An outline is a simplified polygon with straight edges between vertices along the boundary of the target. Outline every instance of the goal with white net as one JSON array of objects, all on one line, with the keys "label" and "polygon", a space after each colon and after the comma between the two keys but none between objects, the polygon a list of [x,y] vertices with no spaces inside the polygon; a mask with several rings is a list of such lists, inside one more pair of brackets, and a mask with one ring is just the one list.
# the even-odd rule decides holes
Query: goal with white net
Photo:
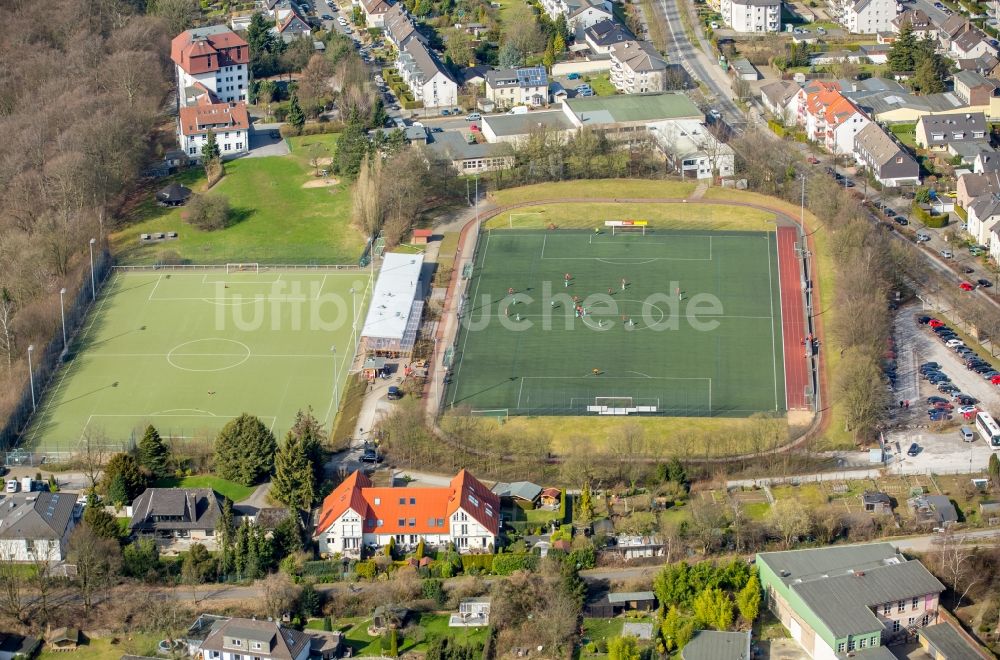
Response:
[{"label": "goal with white net", "polygon": [[613,235],[624,233],[640,233],[645,236],[648,225],[648,221],[644,220],[609,220],[604,223],[606,227],[610,227]]},{"label": "goal with white net", "polygon": [[593,404],[587,405],[587,411],[603,415],[626,415],[642,413],[656,413],[659,408],[659,400],[654,398],[644,398],[638,399],[631,397],[595,396]]},{"label": "goal with white net", "polygon": [[259,263],[226,263],[226,270],[227,274],[243,272],[255,273],[259,273]]}]

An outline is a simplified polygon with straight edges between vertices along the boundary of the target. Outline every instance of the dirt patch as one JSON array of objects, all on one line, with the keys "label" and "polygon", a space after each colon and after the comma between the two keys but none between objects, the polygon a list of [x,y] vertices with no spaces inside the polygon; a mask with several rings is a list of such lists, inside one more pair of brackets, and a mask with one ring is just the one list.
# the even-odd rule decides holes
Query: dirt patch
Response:
[{"label": "dirt patch", "polygon": [[340,184],[340,179],[329,177],[328,178],[324,178],[307,181],[302,186],[302,188],[318,188],[334,186]]},{"label": "dirt patch", "polygon": [[[317,166],[326,166],[331,165],[333,161],[333,157],[322,157],[316,159],[315,162]],[[313,162],[311,158],[310,160],[311,164]]]},{"label": "dirt patch", "polygon": [[795,426],[808,427],[812,422],[814,417],[812,412],[807,410],[792,410],[787,412],[787,418],[789,426]]}]

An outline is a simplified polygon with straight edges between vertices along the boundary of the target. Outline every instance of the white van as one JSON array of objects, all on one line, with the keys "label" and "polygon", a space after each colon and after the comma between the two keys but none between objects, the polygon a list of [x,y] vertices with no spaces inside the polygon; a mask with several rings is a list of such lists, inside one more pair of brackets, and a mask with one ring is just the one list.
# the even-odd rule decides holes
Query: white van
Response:
[{"label": "white van", "polygon": [[481,114],[477,113],[471,113],[465,117],[466,121],[472,122],[473,121],[478,121],[482,119]]},{"label": "white van", "polygon": [[529,109],[527,106],[519,105],[521,106],[515,106],[506,114],[511,115],[519,115],[528,113]]},{"label": "white van", "polygon": [[967,426],[960,426],[960,434],[964,442],[973,442],[975,439],[975,434],[972,428]]}]

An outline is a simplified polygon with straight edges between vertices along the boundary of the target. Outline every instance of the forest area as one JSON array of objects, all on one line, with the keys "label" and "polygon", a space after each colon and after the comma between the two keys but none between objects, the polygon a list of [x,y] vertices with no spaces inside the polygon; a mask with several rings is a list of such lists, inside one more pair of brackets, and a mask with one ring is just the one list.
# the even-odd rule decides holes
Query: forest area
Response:
[{"label": "forest area", "polygon": [[161,8],[117,0],[54,0],[48,3],[5,2],[5,28],[0,42],[0,135],[0,175],[6,184],[0,191],[0,421],[0,431],[27,387],[27,347],[42,347],[60,332],[60,289],[65,288],[68,305],[83,285],[90,286],[89,242],[93,237],[97,254],[131,191],[137,183],[142,164],[154,148],[150,138],[157,123],[169,76],[169,29],[189,27],[198,5],[187,1],[163,0]]}]

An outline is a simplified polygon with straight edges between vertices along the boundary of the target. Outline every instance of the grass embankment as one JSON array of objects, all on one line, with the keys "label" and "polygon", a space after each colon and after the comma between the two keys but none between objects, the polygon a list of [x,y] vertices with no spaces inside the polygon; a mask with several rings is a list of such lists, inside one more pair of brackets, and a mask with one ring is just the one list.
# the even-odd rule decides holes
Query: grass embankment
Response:
[{"label": "grass embankment", "polygon": [[336,417],[329,440],[330,448],[336,451],[347,448],[357,426],[362,408],[367,387],[367,381],[360,375],[349,379],[344,393],[341,398],[340,409]]},{"label": "grass embankment", "polygon": [[238,502],[249,497],[255,487],[249,487],[211,475],[194,475],[181,478],[169,477],[157,480],[153,486],[161,488],[209,488],[234,502]]},{"label": "grass embankment", "polygon": [[491,193],[491,197],[500,205],[565,198],[687,198],[695,191],[697,184],[693,182],[619,179],[596,179],[583,181],[574,180],[544,183],[500,190]]},{"label": "grass embankment", "polygon": [[[183,209],[158,206],[152,193],[131,212],[128,225],[110,238],[122,264],[149,264],[161,262],[212,264],[234,262],[356,264],[364,245],[364,238],[350,223],[351,193],[344,184],[305,188],[304,183],[316,181],[304,146],[297,155],[259,158],[243,158],[225,163],[226,175],[210,192],[228,197],[232,211],[229,227],[215,231],[202,231],[183,220]],[[174,179],[192,188],[195,193],[206,193],[206,182],[201,168],[192,168]],[[175,231],[180,235],[175,240],[139,245],[139,234]],[[333,136],[323,135],[292,139],[301,141],[322,139],[329,141]]]},{"label": "grass embankment", "polygon": [[508,214],[502,214],[489,220],[484,226],[490,229],[503,229],[512,226],[518,229],[544,229],[551,224],[561,228],[589,229],[599,227],[603,230],[603,221],[614,219],[641,219],[649,221],[652,230],[675,229],[685,229],[774,231],[773,214],[756,209],[695,203],[667,203],[654,205],[647,203],[579,203],[544,204],[522,207]]}]

